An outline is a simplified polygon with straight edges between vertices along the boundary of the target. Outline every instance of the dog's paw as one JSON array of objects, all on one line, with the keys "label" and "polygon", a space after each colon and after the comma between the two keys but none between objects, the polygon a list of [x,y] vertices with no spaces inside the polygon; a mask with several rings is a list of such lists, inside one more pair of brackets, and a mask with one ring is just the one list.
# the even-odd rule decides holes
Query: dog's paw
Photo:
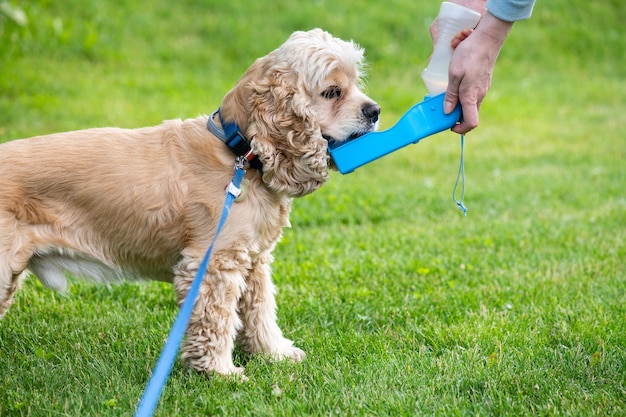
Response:
[{"label": "dog's paw", "polygon": [[249,379],[245,376],[243,367],[234,367],[228,371],[224,373],[215,371],[213,373],[214,376],[218,376],[224,378],[232,379],[232,380],[240,382],[245,382]]},{"label": "dog's paw", "polygon": [[305,359],[306,353],[302,350],[294,346],[291,340],[286,339],[271,352],[271,357],[275,360],[291,360],[295,362],[300,362]]},{"label": "dog's paw", "polygon": [[285,359],[289,359],[295,362],[300,362],[304,360],[306,356],[306,353],[302,350],[296,347],[292,347],[289,351],[284,354],[283,358]]},{"label": "dog's paw", "polygon": [[186,364],[196,371],[203,373],[212,378],[214,377],[225,378],[232,378],[236,380],[247,381],[247,378],[244,374],[244,367],[236,367],[233,363],[231,359],[210,357],[191,359],[186,358]]},{"label": "dog's paw", "polygon": [[212,378],[221,378],[232,379],[233,381],[244,382],[248,381],[248,378],[245,376],[243,367],[236,367],[232,366],[234,367],[207,370],[203,370]]}]

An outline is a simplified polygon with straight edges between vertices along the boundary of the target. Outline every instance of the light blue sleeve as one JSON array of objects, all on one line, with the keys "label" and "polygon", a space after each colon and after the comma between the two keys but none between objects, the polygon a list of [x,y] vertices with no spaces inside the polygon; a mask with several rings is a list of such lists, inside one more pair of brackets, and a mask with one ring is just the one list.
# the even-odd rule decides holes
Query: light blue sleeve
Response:
[{"label": "light blue sleeve", "polygon": [[511,22],[530,18],[536,0],[488,0],[486,4],[487,9],[491,14],[500,19]]}]

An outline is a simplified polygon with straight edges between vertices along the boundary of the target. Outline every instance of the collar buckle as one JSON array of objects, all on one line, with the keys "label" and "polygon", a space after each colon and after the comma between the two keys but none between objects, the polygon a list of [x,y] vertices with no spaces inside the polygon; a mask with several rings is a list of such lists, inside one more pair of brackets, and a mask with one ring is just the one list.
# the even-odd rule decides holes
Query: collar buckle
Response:
[{"label": "collar buckle", "polygon": [[[251,152],[251,148],[249,143],[245,137],[240,130],[235,127],[235,129],[226,139],[225,143],[232,151],[234,153],[239,156],[243,156]],[[229,129],[226,127],[224,127],[225,133],[229,134]],[[229,125],[234,123],[228,123]]]}]

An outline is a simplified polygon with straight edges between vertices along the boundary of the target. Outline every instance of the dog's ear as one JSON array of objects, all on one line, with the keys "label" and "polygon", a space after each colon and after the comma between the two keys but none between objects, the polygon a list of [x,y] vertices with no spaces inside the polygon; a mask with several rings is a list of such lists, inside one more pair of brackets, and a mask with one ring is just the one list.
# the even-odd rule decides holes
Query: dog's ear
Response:
[{"label": "dog's ear", "polygon": [[253,65],[248,69],[236,84],[224,97],[220,107],[221,114],[226,121],[231,122],[235,122],[243,132],[247,132],[250,121],[250,98],[252,94],[252,84],[254,80],[262,79],[267,69],[267,58],[258,58]]},{"label": "dog's ear", "polygon": [[226,96],[222,104],[222,112],[226,120],[234,120],[250,140],[253,151],[263,164],[263,180],[271,190],[294,197],[306,195],[316,190],[327,180],[329,159],[327,152],[327,142],[322,136],[316,114],[310,110],[311,92],[306,89],[306,81],[300,78],[297,72],[286,63],[277,63],[275,55],[271,54],[266,57],[258,59],[237,84]]},{"label": "dog's ear", "polygon": [[273,190],[294,197],[306,195],[321,187],[328,177],[329,157],[327,153],[327,142],[322,136],[317,117],[309,105],[311,100],[310,93],[305,87],[305,83],[292,69],[275,67],[263,78],[254,82],[250,105],[251,110],[249,131],[253,149],[263,164],[263,181]]}]

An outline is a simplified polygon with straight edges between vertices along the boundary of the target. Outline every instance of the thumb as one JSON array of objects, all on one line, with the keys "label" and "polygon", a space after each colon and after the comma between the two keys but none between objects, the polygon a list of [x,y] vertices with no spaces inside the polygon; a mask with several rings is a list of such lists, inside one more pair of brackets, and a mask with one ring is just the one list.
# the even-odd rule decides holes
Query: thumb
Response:
[{"label": "thumb", "polygon": [[448,78],[448,84],[444,99],[444,113],[449,114],[453,111],[459,101],[459,89],[461,77],[452,76],[449,71]]},{"label": "thumb", "polygon": [[451,89],[451,85],[449,85],[446,92],[444,99],[444,113],[446,114],[450,114],[458,104],[459,100],[458,94],[456,89],[452,90]]}]

